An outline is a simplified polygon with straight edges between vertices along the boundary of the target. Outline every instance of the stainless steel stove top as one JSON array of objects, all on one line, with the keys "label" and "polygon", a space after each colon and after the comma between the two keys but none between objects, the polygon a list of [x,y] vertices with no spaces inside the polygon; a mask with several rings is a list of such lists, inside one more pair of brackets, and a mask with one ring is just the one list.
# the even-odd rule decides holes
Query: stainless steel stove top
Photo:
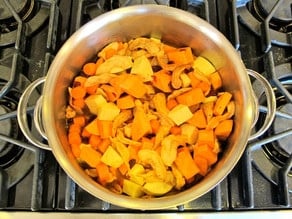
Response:
[{"label": "stainless steel stove top", "polygon": [[[291,109],[292,73],[292,23],[291,10],[281,10],[291,8],[291,0],[266,1],[262,0],[167,0],[152,0],[148,1],[114,0],[109,1],[99,0],[27,0],[23,1],[13,0],[3,0],[0,4],[0,10],[8,10],[0,16],[0,210],[0,219],[24,218],[97,218],[135,218],[207,218],[214,217],[219,218],[244,217],[255,218],[263,215],[268,218],[276,217],[283,218],[290,218],[292,213],[292,156],[291,151],[292,113]],[[259,72],[266,77],[274,88],[277,101],[277,116],[274,125],[262,136],[250,144],[244,155],[229,176],[208,193],[200,198],[184,205],[165,210],[150,212],[141,212],[114,206],[93,197],[83,190],[70,179],[59,166],[51,152],[39,149],[28,142],[17,125],[16,110],[19,98],[28,84],[41,77],[45,76],[50,64],[58,50],[68,37],[82,25],[97,16],[107,11],[133,4],[146,4],[146,3],[171,5],[196,14],[209,22],[223,33],[239,52],[246,67]],[[27,110],[28,124],[38,139],[42,140],[41,136],[37,133],[33,124],[35,104],[41,93],[38,89],[30,102]],[[258,123],[255,128],[259,127],[264,119],[266,111],[266,101],[258,84],[252,83],[261,105]]]}]

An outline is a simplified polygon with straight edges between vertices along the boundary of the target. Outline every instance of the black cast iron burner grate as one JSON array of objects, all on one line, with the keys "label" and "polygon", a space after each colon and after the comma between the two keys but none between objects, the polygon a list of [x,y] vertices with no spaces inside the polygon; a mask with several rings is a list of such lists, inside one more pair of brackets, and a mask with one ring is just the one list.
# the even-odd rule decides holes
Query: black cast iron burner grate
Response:
[{"label": "black cast iron burner grate", "polygon": [[[242,187],[242,205],[251,208],[258,208],[258,199],[256,190],[262,189],[255,186],[255,174],[253,167],[270,182],[274,185],[266,186],[276,193],[268,202],[275,203],[270,206],[274,208],[280,207],[276,205],[291,207],[291,194],[292,180],[291,175],[292,159],[291,148],[290,144],[284,146],[283,138],[291,139],[292,132],[290,120],[283,125],[278,125],[286,119],[292,120],[290,106],[291,102],[291,78],[292,74],[291,67],[291,33],[289,28],[281,28],[275,29],[276,24],[283,25],[287,27],[291,26],[291,13],[285,11],[285,22],[280,22],[278,18],[283,17],[283,6],[289,7],[289,1],[260,1],[254,0],[252,1],[236,1],[232,1],[233,15],[233,25],[235,46],[241,53],[241,36],[240,31],[243,31],[241,25],[250,30],[257,36],[257,39],[260,43],[260,58],[256,60],[261,60],[263,73],[270,82],[275,88],[276,96],[281,96],[280,100],[277,104],[277,117],[270,131],[259,139],[249,144],[245,153],[242,159],[242,165],[241,169],[243,178]],[[253,86],[258,98],[261,98],[262,90],[256,82]],[[258,14],[253,14],[251,9],[258,12],[260,6],[265,11],[265,15],[259,18]],[[260,105],[260,110],[266,114],[266,108]],[[279,63],[279,58],[284,53],[288,58],[283,58]],[[234,202],[233,206],[237,208],[243,207]],[[262,204],[267,200],[261,197]],[[284,153],[282,148],[288,149]],[[280,54],[279,51],[285,51]],[[283,146],[279,147],[280,143]],[[259,103],[266,103],[264,101]],[[277,128],[279,132],[275,131]]]}]

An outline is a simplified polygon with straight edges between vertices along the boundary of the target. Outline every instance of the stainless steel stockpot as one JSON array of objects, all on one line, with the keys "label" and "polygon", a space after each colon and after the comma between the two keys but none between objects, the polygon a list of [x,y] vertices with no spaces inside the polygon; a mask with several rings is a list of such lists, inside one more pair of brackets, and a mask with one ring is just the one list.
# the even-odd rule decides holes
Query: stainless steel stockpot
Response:
[{"label": "stainless steel stockpot", "polygon": [[[275,99],[272,89],[267,81],[257,73],[247,70],[237,52],[225,37],[215,28],[205,21],[194,15],[176,8],[158,5],[140,5],[121,8],[106,13],[94,19],[83,26],[68,39],[59,51],[52,63],[46,77],[35,81],[24,93],[19,104],[18,113],[18,120],[25,135],[34,145],[46,149],[51,149],[59,164],[76,183],[89,193],[103,200],[122,207],[146,210],[167,208],[184,204],[201,196],[213,188],[227,176],[236,164],[244,151],[248,141],[255,139],[268,128],[275,115]],[[94,56],[106,45],[114,41],[125,41],[142,36],[160,37],[162,41],[179,46],[189,46],[195,51],[196,55],[200,55],[211,61],[220,72],[223,82],[224,89],[232,93],[236,104],[235,121],[234,130],[220,159],[211,171],[202,181],[190,188],[177,194],[144,200],[116,194],[104,188],[84,173],[72,154],[68,143],[65,125],[65,110],[68,100],[67,90],[71,83],[74,76],[78,74],[83,65]],[[44,81],[43,98],[39,100],[35,112],[35,118],[37,126],[43,136],[47,138],[49,146],[45,145],[32,135],[25,123],[26,117],[25,105],[32,90]],[[251,136],[251,131],[258,115],[257,100],[253,92],[249,78],[249,74],[261,81],[266,90],[269,111],[264,125],[256,135]]]}]

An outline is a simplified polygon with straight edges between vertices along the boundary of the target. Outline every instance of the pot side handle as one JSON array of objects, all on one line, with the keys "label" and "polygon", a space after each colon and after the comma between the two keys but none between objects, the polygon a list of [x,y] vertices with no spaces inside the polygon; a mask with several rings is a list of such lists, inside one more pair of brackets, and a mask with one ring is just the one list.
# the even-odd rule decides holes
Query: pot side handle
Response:
[{"label": "pot side handle", "polygon": [[[253,77],[261,83],[264,88],[265,96],[266,94],[267,104],[267,111],[265,120],[261,128],[255,133],[250,136],[248,140],[250,142],[254,140],[263,134],[271,125],[275,117],[276,111],[276,100],[273,89],[269,83],[266,78],[265,78],[257,72],[249,69],[246,69],[248,74]],[[253,92],[254,98],[253,98],[255,103],[254,103],[256,107],[256,113],[255,120],[253,126],[256,124],[258,117],[259,112],[258,107],[257,97],[256,97]]]},{"label": "pot side handle", "polygon": [[[28,125],[27,114],[27,105],[30,97],[32,93],[36,88],[36,87],[45,82],[46,77],[43,77],[36,80],[29,85],[25,90],[21,96],[19,102],[17,110],[17,117],[20,128],[27,139],[30,142],[34,145],[42,149],[48,150],[52,150],[51,149],[48,144],[46,144],[40,141],[37,137],[33,135]],[[41,120],[41,113],[42,95],[38,100],[35,107],[34,112],[33,121],[37,130],[45,140],[47,138],[44,131]]]}]

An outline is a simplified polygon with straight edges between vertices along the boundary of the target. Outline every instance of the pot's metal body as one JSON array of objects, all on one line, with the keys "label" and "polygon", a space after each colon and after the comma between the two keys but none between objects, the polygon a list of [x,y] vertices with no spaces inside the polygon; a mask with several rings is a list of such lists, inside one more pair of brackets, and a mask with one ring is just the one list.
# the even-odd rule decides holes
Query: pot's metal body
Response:
[{"label": "pot's metal body", "polygon": [[[113,204],[129,208],[142,209],[161,209],[179,205],[197,198],[210,190],[227,176],[240,158],[247,144],[256,113],[255,103],[253,93],[247,72],[237,53],[225,37],[211,25],[199,18],[187,12],[164,6],[146,5],[121,8],[102,15],[86,24],[73,35],[63,46],[55,58],[48,72],[43,92],[42,117],[49,144],[59,164],[74,181],[84,189],[95,196]],[[77,163],[70,150],[65,127],[65,109],[68,99],[67,90],[73,78],[80,70],[83,64],[95,55],[99,50],[112,41],[126,41],[139,36],[148,36],[159,37],[165,42],[180,46],[191,46],[194,51],[210,60],[220,71],[223,81],[224,89],[232,93],[236,104],[235,121],[234,129],[221,158],[212,171],[200,182],[188,190],[169,196],[144,200],[138,199],[112,193],[87,176]]]}]

